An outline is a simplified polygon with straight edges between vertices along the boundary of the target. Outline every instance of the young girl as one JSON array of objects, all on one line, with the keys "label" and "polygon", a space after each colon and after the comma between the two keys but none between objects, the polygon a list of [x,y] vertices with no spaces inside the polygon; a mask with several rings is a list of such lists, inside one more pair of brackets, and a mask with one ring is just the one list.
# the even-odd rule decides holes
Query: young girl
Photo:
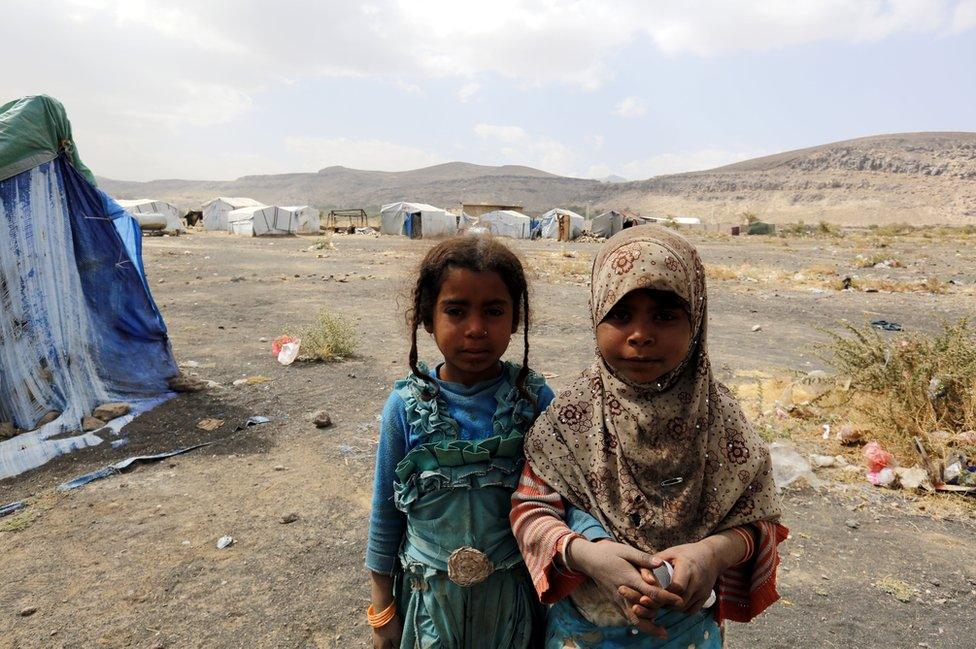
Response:
[{"label": "young girl", "polygon": [[[539,607],[509,524],[510,501],[521,471],[523,435],[554,396],[542,377],[528,369],[528,331],[529,309],[526,278],[520,261],[507,247],[488,236],[456,236],[433,247],[423,259],[413,293],[410,375],[396,383],[383,411],[366,561],[373,582],[368,619],[373,628],[373,647],[520,648],[532,646],[531,633],[541,634]],[[417,330],[421,325],[433,336],[444,361],[431,370],[417,361]],[[521,366],[500,360],[521,322],[525,352]]]},{"label": "young girl", "polygon": [[[562,392],[526,436],[526,463],[511,514],[513,528],[542,602],[555,603],[549,612],[546,647],[721,647],[719,623],[725,619],[748,621],[776,600],[777,545],[788,533],[780,523],[768,449],[750,426],[730,392],[713,378],[706,341],[707,305],[704,271],[696,250],[686,239],[664,228],[645,226],[628,229],[610,239],[601,249],[593,264],[590,306],[597,344],[596,359],[589,370]],[[566,526],[566,502],[599,520],[581,535]],[[673,564],[673,581],[667,590],[661,589],[649,570],[664,562]],[[713,588],[718,594],[717,604],[705,610]]]}]

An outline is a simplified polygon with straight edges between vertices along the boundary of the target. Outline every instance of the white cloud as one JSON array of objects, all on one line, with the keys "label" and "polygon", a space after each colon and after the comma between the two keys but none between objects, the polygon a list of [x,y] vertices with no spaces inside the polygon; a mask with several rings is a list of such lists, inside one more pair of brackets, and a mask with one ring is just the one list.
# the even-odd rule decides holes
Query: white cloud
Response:
[{"label": "white cloud", "polygon": [[465,84],[459,89],[457,94],[458,100],[462,103],[466,103],[480,90],[481,86],[478,82],[471,82]]},{"label": "white cloud", "polygon": [[294,164],[304,170],[310,171],[330,166],[339,165],[357,169],[372,170],[398,171],[414,169],[442,163],[448,161],[444,156],[417,148],[396,143],[374,139],[359,140],[346,138],[308,138],[293,136],[285,139],[285,147],[293,156]]},{"label": "white cloud", "polygon": [[633,97],[627,97],[618,103],[614,108],[613,113],[622,117],[630,118],[643,116],[647,111],[647,105],[642,101]]},{"label": "white cloud", "polygon": [[575,175],[580,157],[568,146],[552,138],[532,135],[520,127],[516,126],[480,123],[474,126],[474,133],[490,146],[494,144],[490,150],[497,163],[526,165],[562,175]]},{"label": "white cloud", "polygon": [[963,0],[955,7],[949,27],[949,32],[957,34],[967,31],[976,27],[976,0]]},{"label": "white cloud", "polygon": [[605,139],[603,135],[597,134],[590,134],[585,137],[585,142],[595,149],[602,149],[605,143]]}]

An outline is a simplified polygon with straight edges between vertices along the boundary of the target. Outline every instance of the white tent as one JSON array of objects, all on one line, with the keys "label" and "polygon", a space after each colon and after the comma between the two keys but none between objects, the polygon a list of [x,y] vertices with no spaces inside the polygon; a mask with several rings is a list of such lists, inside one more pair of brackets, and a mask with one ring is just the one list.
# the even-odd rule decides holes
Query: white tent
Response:
[{"label": "white tent", "polygon": [[320,213],[318,209],[305,205],[301,206],[285,206],[278,209],[292,212],[295,216],[295,232],[305,234],[318,234],[320,230]]},{"label": "white tent", "polygon": [[567,209],[556,208],[547,212],[540,217],[538,225],[538,237],[545,238],[567,240],[572,240],[578,237],[582,232],[585,221],[584,217]]},{"label": "white tent", "polygon": [[380,230],[381,234],[402,235],[412,238],[427,238],[454,235],[457,231],[457,217],[440,208],[425,204],[417,203],[400,202],[386,205],[381,208],[381,225]]},{"label": "white tent", "polygon": [[591,232],[594,236],[608,238],[621,231],[625,222],[625,218],[623,214],[615,210],[611,210],[594,217],[591,223]]},{"label": "white tent", "polygon": [[530,239],[531,231],[531,218],[514,210],[499,210],[486,213],[479,217],[478,225],[487,229],[494,235],[522,239]]},{"label": "white tent", "polygon": [[264,204],[250,198],[232,197],[218,197],[207,202],[202,205],[204,229],[208,230],[229,231],[227,215],[231,211],[247,207],[263,207]]},{"label": "white tent", "polygon": [[230,211],[226,216],[229,230],[234,234],[253,236],[282,235],[295,234],[297,230],[297,216],[296,212],[275,206],[253,206]]},{"label": "white tent", "polygon": [[176,206],[167,202],[150,199],[135,199],[133,200],[120,200],[116,202],[135,217],[141,226],[144,220],[155,223],[158,219],[151,215],[162,215],[166,221],[163,231],[177,234],[185,229],[182,223],[183,212]]}]

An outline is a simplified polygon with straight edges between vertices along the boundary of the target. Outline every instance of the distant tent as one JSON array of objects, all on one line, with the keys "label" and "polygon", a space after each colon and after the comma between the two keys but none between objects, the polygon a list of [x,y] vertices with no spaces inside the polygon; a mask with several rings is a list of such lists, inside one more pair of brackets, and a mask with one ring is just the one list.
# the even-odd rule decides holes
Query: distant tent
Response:
[{"label": "distant tent", "polygon": [[[162,317],[152,298],[143,269],[138,221],[95,186],[91,172],[83,165],[73,144],[70,124],[62,104],[47,96],[30,96],[0,106],[0,420],[27,431],[0,443],[0,479],[16,475],[72,450],[103,443],[103,432],[81,433],[81,420],[96,406],[109,401],[128,401],[136,415],[168,397],[168,380],[178,373]],[[39,421],[49,412],[61,413],[54,421],[38,428]]]},{"label": "distant tent", "polygon": [[478,225],[487,229],[494,235],[519,239],[528,239],[531,235],[531,220],[528,216],[512,210],[499,210],[486,213],[480,216]]},{"label": "distant tent", "polygon": [[228,229],[234,234],[252,236],[268,236],[297,234],[297,212],[274,206],[252,206],[238,209],[227,213]]},{"label": "distant tent", "polygon": [[557,208],[547,212],[540,217],[537,225],[532,227],[533,237],[556,239],[566,241],[576,239],[582,232],[585,221],[584,217],[569,210]]},{"label": "distant tent", "polygon": [[623,229],[625,218],[623,214],[615,210],[611,210],[598,215],[592,219],[590,231],[595,236],[605,238],[609,238]]},{"label": "distant tent", "polygon": [[746,235],[772,235],[775,231],[775,226],[769,223],[760,221],[756,221],[749,224],[746,231]]},{"label": "distant tent", "polygon": [[284,206],[279,209],[291,212],[295,215],[295,232],[302,234],[318,234],[320,231],[320,213],[318,209],[305,205],[300,206]]},{"label": "distant tent", "polygon": [[204,229],[216,231],[230,231],[226,215],[231,211],[247,207],[260,207],[265,205],[260,202],[249,198],[235,197],[219,197],[202,204]]},{"label": "distant tent", "polygon": [[183,212],[177,207],[171,203],[149,199],[137,199],[133,200],[117,200],[118,204],[129,212],[139,221],[141,226],[145,227],[142,215],[161,215],[165,220],[165,225],[162,229],[166,232],[178,233],[185,230],[182,221]]},{"label": "distant tent", "polygon": [[454,235],[457,231],[457,217],[440,208],[420,203],[398,202],[382,206],[381,211],[380,233],[385,234],[406,236],[410,238],[429,238]]}]

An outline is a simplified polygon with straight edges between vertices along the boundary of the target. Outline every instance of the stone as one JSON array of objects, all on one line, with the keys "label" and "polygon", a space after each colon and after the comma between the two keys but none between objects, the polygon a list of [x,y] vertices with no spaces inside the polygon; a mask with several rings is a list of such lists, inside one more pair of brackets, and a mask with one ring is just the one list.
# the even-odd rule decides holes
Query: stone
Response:
[{"label": "stone", "polygon": [[57,411],[49,411],[44,415],[36,422],[35,427],[38,428],[54,421],[60,417],[61,413]]},{"label": "stone", "polygon": [[85,432],[90,432],[101,429],[106,425],[104,421],[98,418],[90,416],[87,416],[82,419],[82,430]]},{"label": "stone", "polygon": [[279,520],[281,524],[289,524],[298,521],[300,517],[297,513],[289,513],[281,516]]},{"label": "stone", "polygon": [[859,522],[853,519],[849,519],[845,521],[845,523],[848,527],[852,529],[856,529],[859,528]]},{"label": "stone", "polygon": [[758,325],[754,325],[751,329],[752,332],[758,332],[762,331],[762,326],[757,324]]},{"label": "stone", "polygon": [[204,390],[208,387],[205,382],[197,378],[186,375],[182,373],[168,380],[169,389],[175,392],[199,392]]},{"label": "stone", "polygon": [[0,440],[3,440],[11,438],[19,434],[18,430],[14,424],[10,422],[0,422]]},{"label": "stone", "polygon": [[92,417],[106,422],[127,415],[131,410],[130,404],[122,402],[113,402],[100,405],[92,412]]},{"label": "stone", "polygon": [[33,606],[28,606],[21,609],[19,613],[20,617],[28,617],[33,615],[37,612],[37,608]]},{"label": "stone", "polygon": [[315,426],[319,428],[327,428],[332,425],[332,421],[328,412],[324,410],[319,410],[312,415],[312,421]]}]

